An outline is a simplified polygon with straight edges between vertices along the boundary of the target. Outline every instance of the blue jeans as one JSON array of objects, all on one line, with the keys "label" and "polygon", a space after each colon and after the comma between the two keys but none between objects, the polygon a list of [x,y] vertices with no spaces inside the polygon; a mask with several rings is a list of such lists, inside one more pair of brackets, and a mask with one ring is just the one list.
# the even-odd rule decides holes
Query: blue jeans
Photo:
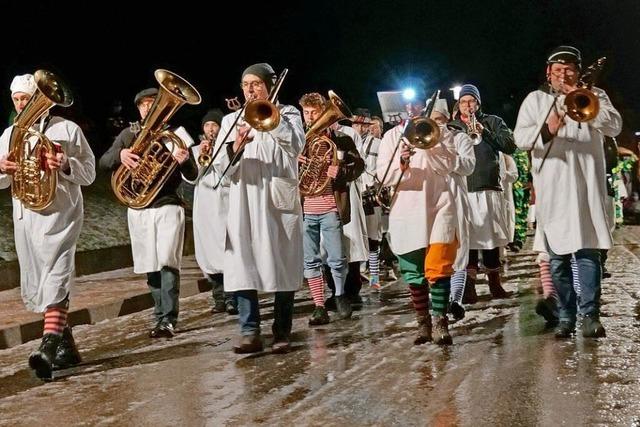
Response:
[{"label": "blue jeans", "polygon": [[179,298],[180,278],[178,270],[168,267],[164,267],[159,271],[147,273],[147,281],[154,303],[154,315],[157,322],[165,322],[170,323],[175,327],[178,318],[179,310]]},{"label": "blue jeans", "polygon": [[[241,331],[241,335],[256,335],[260,334],[260,318],[258,294],[256,290],[244,290],[233,293],[237,299],[239,315],[239,323]],[[294,296],[294,291],[275,292],[274,311],[274,322],[272,328],[275,339],[288,337],[291,334],[293,314]]]},{"label": "blue jeans", "polygon": [[320,240],[321,234],[323,239],[322,243],[327,253],[327,263],[330,268],[336,290],[335,294],[338,296],[343,294],[347,269],[347,261],[342,241],[343,231],[341,222],[337,212],[329,212],[321,215],[307,214],[304,215],[304,233],[303,237],[304,259],[304,277],[308,279],[322,275],[322,260],[320,254]]},{"label": "blue jeans", "polygon": [[[581,249],[574,253],[578,269],[581,295],[579,301],[581,315],[599,317],[601,286],[601,274],[600,251],[596,249]],[[546,245],[550,256],[550,266],[553,283],[558,293],[559,320],[575,323],[577,314],[577,296],[573,284],[573,277],[571,267],[572,254],[557,255]]]}]

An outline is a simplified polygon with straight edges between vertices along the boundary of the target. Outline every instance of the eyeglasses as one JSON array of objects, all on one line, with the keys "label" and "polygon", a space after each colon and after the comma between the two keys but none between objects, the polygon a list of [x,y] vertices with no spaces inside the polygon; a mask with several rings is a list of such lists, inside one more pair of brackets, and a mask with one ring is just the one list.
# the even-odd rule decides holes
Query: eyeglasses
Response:
[{"label": "eyeglasses", "polygon": [[565,67],[567,68],[562,68],[554,70],[551,71],[551,74],[557,77],[570,76],[574,76],[577,72],[577,71],[569,67]]},{"label": "eyeglasses", "polygon": [[254,81],[250,82],[242,82],[241,84],[241,88],[244,89],[252,88],[256,89],[260,87],[264,84],[262,81]]},{"label": "eyeglasses", "polygon": [[477,100],[475,99],[471,99],[469,100],[459,101],[459,105],[473,105],[477,104]]}]

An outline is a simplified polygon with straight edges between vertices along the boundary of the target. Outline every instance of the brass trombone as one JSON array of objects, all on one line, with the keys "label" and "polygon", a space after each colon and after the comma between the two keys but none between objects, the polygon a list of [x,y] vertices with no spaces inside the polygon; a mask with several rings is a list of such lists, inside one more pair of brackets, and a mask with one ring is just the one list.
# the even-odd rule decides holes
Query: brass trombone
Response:
[{"label": "brass trombone", "polygon": [[[268,132],[274,129],[279,125],[281,117],[279,109],[276,104],[278,94],[288,72],[286,67],[280,75],[270,93],[268,100],[247,100],[247,101],[238,115],[235,122],[236,124],[244,112],[244,121],[255,130],[262,132]],[[238,149],[230,160],[228,165],[222,172],[218,181],[214,186],[215,189],[220,185],[223,179],[226,175],[230,167],[235,163],[246,144],[249,133],[247,133],[242,140]],[[225,142],[236,125],[232,125],[227,134],[218,148],[211,161],[210,166],[224,144],[231,142]]]},{"label": "brass trombone", "polygon": [[377,192],[375,196],[376,200],[381,207],[386,210],[390,210],[391,206],[397,195],[399,186],[404,175],[405,169],[403,169],[395,185],[392,187],[384,185],[392,164],[395,159],[397,151],[402,143],[402,138],[406,138],[411,146],[420,149],[429,149],[435,146],[438,142],[440,138],[440,129],[437,123],[429,117],[440,94],[440,90],[437,90],[429,100],[429,103],[422,114],[420,116],[408,119],[403,130],[403,133],[395,148],[384,174]]},{"label": "brass trombone", "polygon": [[[604,66],[607,57],[601,57],[587,68],[577,84],[578,88],[568,93],[565,98],[563,107],[570,118],[579,123],[587,122],[595,118],[599,112],[599,101],[597,97],[591,90],[594,83],[598,75]],[[543,129],[549,115],[553,109],[557,109],[557,101],[561,93],[557,93],[554,98],[552,104],[533,141],[535,144]],[[553,145],[554,140],[552,138],[542,159],[538,172],[541,170]]]}]

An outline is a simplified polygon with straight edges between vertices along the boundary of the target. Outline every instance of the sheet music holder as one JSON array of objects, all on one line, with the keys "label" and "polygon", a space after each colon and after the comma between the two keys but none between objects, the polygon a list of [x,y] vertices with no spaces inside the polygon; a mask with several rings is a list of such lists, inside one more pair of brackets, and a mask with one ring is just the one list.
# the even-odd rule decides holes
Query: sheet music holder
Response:
[{"label": "sheet music holder", "polygon": [[377,93],[383,117],[383,121],[394,126],[400,123],[400,122],[408,117],[405,107],[407,102],[403,99],[402,91],[381,91]]}]

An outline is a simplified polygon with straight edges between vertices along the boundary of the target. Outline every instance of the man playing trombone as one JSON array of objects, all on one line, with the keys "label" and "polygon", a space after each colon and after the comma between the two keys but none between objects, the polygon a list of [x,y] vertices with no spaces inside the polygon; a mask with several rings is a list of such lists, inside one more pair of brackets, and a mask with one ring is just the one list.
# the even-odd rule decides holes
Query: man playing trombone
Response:
[{"label": "man playing trombone", "polygon": [[[264,62],[247,67],[242,74],[241,87],[245,98],[250,104],[255,101],[271,105],[273,113],[267,120],[278,125],[268,131],[258,131],[245,124],[235,128],[236,119],[245,109],[227,115],[223,118],[214,153],[221,145],[225,144],[212,164],[221,175],[227,168],[230,181],[224,264],[224,288],[226,292],[236,292],[241,335],[234,347],[236,353],[251,353],[263,350],[261,337],[258,292],[275,293],[273,333],[274,337],[273,352],[285,352],[288,348],[292,324],[294,293],[303,281],[302,212],[298,195],[298,174],[297,159],[302,150],[305,140],[300,114],[294,106],[275,105],[278,85],[272,67]],[[252,118],[245,114],[246,123]]]},{"label": "man playing trombone", "polygon": [[[397,185],[390,208],[389,221],[389,245],[399,261],[399,267],[404,280],[408,284],[419,327],[418,335],[413,342],[417,345],[433,340],[436,344],[447,345],[453,343],[448,331],[447,313],[451,278],[458,245],[456,234],[457,227],[455,202],[448,183],[450,173],[455,169],[456,157],[452,133],[440,133],[446,138],[440,138],[430,149],[416,149],[409,143],[404,132],[406,121],[386,132],[380,145],[377,166],[377,176],[383,186]],[[425,105],[425,97],[423,92],[407,102],[406,107],[410,120],[421,115]],[[429,295],[431,293],[434,330],[432,336],[432,321],[429,315]],[[434,122],[434,132],[439,126]]]},{"label": "man playing trombone", "polygon": [[577,89],[581,71],[581,53],[573,46],[560,46],[551,52],[547,60],[547,82],[527,96],[520,108],[515,131],[516,142],[521,149],[531,150],[533,183],[536,191],[536,219],[545,241],[550,258],[551,276],[559,298],[559,324],[555,335],[559,338],[569,337],[575,332],[576,314],[576,294],[572,286],[571,259],[574,254],[577,261],[581,292],[580,311],[583,316],[582,333],[584,337],[604,337],[605,331],[599,320],[601,270],[599,249],[610,249],[613,243],[607,220],[607,200],[603,136],[616,137],[621,131],[622,119],[603,90],[594,87],[580,111],[573,111],[571,105],[566,113],[563,104]]}]

